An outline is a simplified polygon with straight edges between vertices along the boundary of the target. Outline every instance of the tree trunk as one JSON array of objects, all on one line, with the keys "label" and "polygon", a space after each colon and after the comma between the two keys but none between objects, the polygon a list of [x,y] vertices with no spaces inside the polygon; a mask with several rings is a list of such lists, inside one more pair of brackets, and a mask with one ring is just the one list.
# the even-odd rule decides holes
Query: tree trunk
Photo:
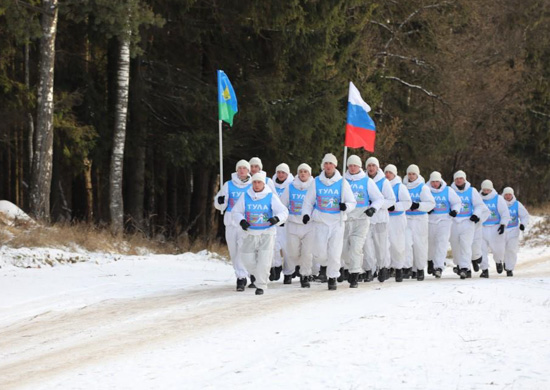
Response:
[{"label": "tree trunk", "polygon": [[49,220],[50,214],[50,197],[52,170],[53,148],[53,141],[54,89],[55,42],[57,29],[58,9],[58,0],[43,0],[43,13],[41,18],[42,32],[40,47],[39,83],[38,90],[37,115],[36,140],[31,178],[30,201],[30,211],[38,220]]},{"label": "tree trunk", "polygon": [[117,98],[113,146],[112,150],[110,170],[110,205],[111,227],[114,233],[121,233],[124,226],[124,215],[122,189],[123,175],[123,165],[128,103],[129,82],[130,74],[130,33],[125,36],[121,36],[120,41],[118,73],[117,76]]},{"label": "tree trunk", "polygon": [[93,222],[93,196],[92,173],[92,161],[86,157],[84,160],[84,174],[86,194],[86,221],[90,223]]}]

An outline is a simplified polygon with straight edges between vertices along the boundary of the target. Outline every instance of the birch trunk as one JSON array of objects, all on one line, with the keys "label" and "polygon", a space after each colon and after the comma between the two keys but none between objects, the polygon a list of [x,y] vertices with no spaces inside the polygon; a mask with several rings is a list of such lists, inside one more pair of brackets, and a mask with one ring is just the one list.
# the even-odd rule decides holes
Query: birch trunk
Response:
[{"label": "birch trunk", "polygon": [[57,29],[58,9],[58,0],[43,0],[43,12],[41,21],[42,33],[40,48],[39,81],[37,107],[37,117],[34,155],[33,159],[29,202],[30,202],[30,213],[40,220],[50,220],[50,197],[52,173],[53,147],[53,126],[54,104],[53,97],[55,53],[55,42]]}]

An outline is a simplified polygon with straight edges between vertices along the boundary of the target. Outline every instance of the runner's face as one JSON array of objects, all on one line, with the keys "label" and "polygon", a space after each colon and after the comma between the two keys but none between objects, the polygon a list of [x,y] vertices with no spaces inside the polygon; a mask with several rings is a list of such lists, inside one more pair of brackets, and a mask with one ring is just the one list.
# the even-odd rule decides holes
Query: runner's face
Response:
[{"label": "runner's face", "polygon": [[504,199],[507,201],[512,201],[513,197],[513,195],[508,193],[504,195]]},{"label": "runner's face", "polygon": [[408,176],[409,183],[410,182],[414,182],[418,177],[419,176],[415,173],[411,172],[407,174]]},{"label": "runner's face", "polygon": [[372,177],[373,177],[377,174],[378,170],[378,166],[375,164],[368,164],[367,167],[368,175]]},{"label": "runner's face", "polygon": [[298,172],[299,179],[303,182],[306,182],[310,177],[311,175],[308,170],[302,169]]},{"label": "runner's face", "polygon": [[277,171],[276,174],[279,181],[283,182],[288,178],[288,174],[285,172],[281,171]]},{"label": "runner's face", "polygon": [[439,181],[432,181],[431,184],[432,187],[436,189],[439,189],[441,186],[441,182]]},{"label": "runner's face", "polygon": [[257,173],[261,170],[259,165],[251,165],[251,175],[255,175],[253,174]]},{"label": "runner's face", "polygon": [[256,180],[252,182],[252,186],[254,191],[257,192],[261,192],[265,188],[265,184],[264,182],[259,180]]},{"label": "runner's face", "polygon": [[491,193],[492,190],[488,189],[482,189],[482,193],[483,195],[487,195]]},{"label": "runner's face", "polygon": [[392,172],[388,171],[386,173],[385,171],[385,176],[387,180],[392,181],[395,177],[395,176]]},{"label": "runner's face", "polygon": [[334,164],[329,162],[325,162],[324,165],[324,170],[325,172],[328,176],[332,176],[335,172],[336,168]]},{"label": "runner's face", "polygon": [[348,169],[350,173],[350,174],[354,175],[360,172],[360,166],[354,164],[350,164],[349,166],[348,164]]},{"label": "runner's face", "polygon": [[245,167],[239,167],[237,170],[238,176],[241,180],[244,179],[248,176],[249,172],[249,170]]},{"label": "runner's face", "polygon": [[455,180],[455,185],[458,187],[460,187],[464,185],[465,183],[465,179],[463,178],[458,178],[456,179]]}]

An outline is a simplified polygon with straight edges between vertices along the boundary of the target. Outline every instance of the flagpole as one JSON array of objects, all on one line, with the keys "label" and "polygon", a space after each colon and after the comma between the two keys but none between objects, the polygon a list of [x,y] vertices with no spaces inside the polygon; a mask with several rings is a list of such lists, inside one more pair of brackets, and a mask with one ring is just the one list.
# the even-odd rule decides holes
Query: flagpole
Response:
[{"label": "flagpole", "polygon": [[344,158],[342,166],[342,172],[344,175],[347,165],[347,154],[348,148],[346,145],[344,148]]},{"label": "flagpole", "polygon": [[[222,189],[224,184],[223,177],[223,159],[222,130],[222,120],[219,120],[219,151],[220,157],[219,155],[220,173],[220,189]],[[221,214],[223,215],[225,210],[221,210]],[[227,201],[229,201],[228,198]]]}]

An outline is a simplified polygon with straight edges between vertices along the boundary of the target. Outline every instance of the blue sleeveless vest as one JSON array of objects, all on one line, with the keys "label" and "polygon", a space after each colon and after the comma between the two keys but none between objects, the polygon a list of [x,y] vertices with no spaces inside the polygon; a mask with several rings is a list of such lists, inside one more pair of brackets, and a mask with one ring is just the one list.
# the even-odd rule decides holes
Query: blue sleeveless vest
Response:
[{"label": "blue sleeveless vest", "polygon": [[450,211],[449,193],[449,189],[447,185],[444,190],[438,193],[434,193],[432,190],[432,194],[435,200],[436,204],[433,210],[433,214],[448,214]]},{"label": "blue sleeveless vest", "polygon": [[[402,184],[398,182],[397,184],[393,186],[393,190],[396,198],[396,203],[399,202],[399,192],[400,184]],[[401,215],[405,212],[403,211],[397,211],[393,210],[395,211],[389,211],[389,215],[392,216],[396,216]]]},{"label": "blue sleeveless vest", "polygon": [[367,207],[369,205],[368,182],[368,177],[363,177],[365,178],[355,181],[346,179],[350,185],[356,201],[357,202],[356,207],[361,208]]},{"label": "blue sleeveless vest", "polygon": [[336,214],[340,213],[340,209],[339,204],[341,200],[342,194],[342,178],[337,182],[332,184],[331,186],[327,186],[322,183],[319,177],[315,178],[316,184],[316,201],[315,208],[321,212],[326,213],[332,214]]},{"label": "blue sleeveless vest", "polygon": [[382,178],[377,182],[376,183],[376,184],[378,187],[380,191],[381,192],[382,192],[384,181],[385,183],[386,178],[382,177],[384,178]]},{"label": "blue sleeveless vest", "polygon": [[251,225],[249,229],[260,230],[270,228],[271,224],[267,220],[273,216],[271,203],[272,199],[273,193],[267,194],[264,198],[257,200],[253,200],[248,193],[245,193],[245,217],[247,222]]},{"label": "blue sleeveless vest", "polygon": [[284,187],[282,188],[278,188],[280,187],[275,186],[276,192],[279,197],[281,197],[281,196],[283,193],[285,189]]},{"label": "blue sleeveless vest", "polygon": [[250,188],[251,184],[249,184],[245,187],[241,188],[237,187],[232,181],[228,181],[228,205],[226,210],[227,212],[231,212],[231,211],[244,192],[248,190]]},{"label": "blue sleeveless vest", "polygon": [[507,228],[514,228],[518,226],[519,224],[519,205],[517,199],[513,204],[509,206],[510,217],[511,217],[510,221],[507,226]]},{"label": "blue sleeveless vest", "polygon": [[[419,203],[421,202],[420,197],[421,192],[424,185],[424,183],[421,183],[416,187],[412,189],[409,189],[409,194],[410,192],[412,202],[416,202]],[[408,215],[422,215],[427,214],[427,212],[415,210],[407,210],[406,213]]]},{"label": "blue sleeveless vest", "polygon": [[460,198],[462,203],[460,212],[457,215],[457,217],[463,218],[467,217],[468,218],[472,216],[473,214],[473,204],[472,191],[472,187],[469,187],[467,191],[461,192],[457,191],[457,193]]},{"label": "blue sleeveless vest", "polygon": [[289,214],[294,215],[301,215],[303,202],[305,198],[306,192],[307,194],[307,189],[303,190],[300,190],[295,187],[293,183],[289,185],[289,204],[288,208],[289,210]]},{"label": "blue sleeveless vest", "polygon": [[498,201],[499,195],[495,196],[490,200],[483,200],[486,205],[489,209],[490,213],[491,213],[489,217],[483,224],[483,226],[488,226],[500,224],[500,215],[498,211]]}]

